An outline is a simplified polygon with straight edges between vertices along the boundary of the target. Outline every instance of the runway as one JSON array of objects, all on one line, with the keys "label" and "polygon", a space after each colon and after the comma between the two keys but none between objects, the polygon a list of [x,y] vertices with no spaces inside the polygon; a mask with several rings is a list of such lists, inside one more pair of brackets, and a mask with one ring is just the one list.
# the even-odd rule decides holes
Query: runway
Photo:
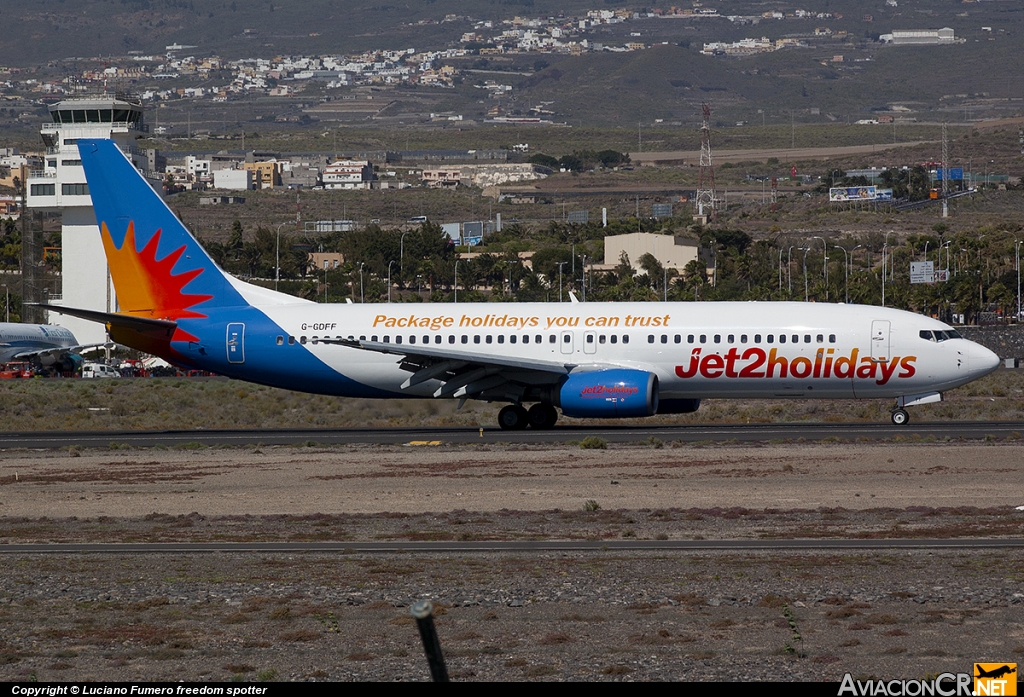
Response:
[{"label": "runway", "polygon": [[559,426],[550,430],[503,431],[496,427],[479,429],[465,428],[315,429],[147,431],[90,431],[14,432],[0,433],[0,449],[24,448],[39,449],[69,447],[98,448],[112,445],[139,447],[173,447],[194,444],[209,446],[290,445],[309,443],[324,445],[364,444],[396,445],[411,444],[419,445],[485,443],[538,444],[579,441],[588,437],[598,437],[610,443],[633,443],[657,439],[667,443],[677,441],[685,443],[808,442],[843,440],[865,442],[893,439],[918,440],[958,440],[1019,439],[1024,432],[1024,422],[980,422],[923,422],[899,427],[885,423],[824,423],[615,426]]}]

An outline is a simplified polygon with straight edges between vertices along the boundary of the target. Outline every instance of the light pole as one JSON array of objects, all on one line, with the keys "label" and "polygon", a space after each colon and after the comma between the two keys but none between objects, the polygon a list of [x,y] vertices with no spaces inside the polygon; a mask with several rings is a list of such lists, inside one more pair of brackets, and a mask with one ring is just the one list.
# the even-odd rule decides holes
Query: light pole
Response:
[{"label": "light pole", "polygon": [[845,303],[849,305],[849,253],[842,246],[834,246],[838,249],[844,251],[844,269],[846,274],[845,279]]},{"label": "light pole", "polygon": [[[275,275],[275,291],[279,290],[278,289],[280,274],[280,231],[283,226],[289,224],[288,221],[277,225],[276,242],[276,252]],[[326,280],[326,273],[325,278]]]},{"label": "light pole", "polygon": [[404,277],[404,237],[410,231],[406,231],[401,234],[400,243],[400,276]]},{"label": "light pole", "polygon": [[827,264],[828,260],[827,251],[827,244],[823,237],[815,236],[811,239],[818,239],[822,241],[823,247],[823,273],[825,282],[826,296],[826,300],[827,302],[829,297],[828,292],[828,283]]},{"label": "light pole", "polygon": [[803,248],[804,253],[803,262],[803,271],[805,283],[805,302],[809,302],[808,277],[806,260],[808,251],[810,251],[810,247],[806,248]]},{"label": "light pole", "polygon": [[[1021,245],[1024,244],[1024,241],[1019,241],[1015,238],[1014,245],[1014,261],[1017,266],[1017,321],[1021,321]],[[11,307],[8,303],[7,308]]]},{"label": "light pole", "polygon": [[[365,303],[364,296],[363,267],[365,263],[360,262],[359,272],[360,276],[360,302]],[[325,276],[326,279],[326,273]]]},{"label": "light pole", "polygon": [[782,258],[783,250],[780,246],[779,253],[779,260],[778,264],[779,268],[778,279],[778,289],[781,294],[782,282]]},{"label": "light pole", "polygon": [[563,266],[569,262],[562,261],[564,262],[557,262],[559,269],[559,303],[563,302]]},{"label": "light pole", "polygon": [[[9,289],[7,284],[0,284],[5,290],[5,322],[9,322]],[[1018,274],[1018,295],[1019,293],[1019,272]]]},{"label": "light pole", "polygon": [[461,260],[457,259],[455,263],[454,275],[455,279],[453,289],[454,287],[454,302],[457,303],[457,296],[458,274],[457,276],[458,265]]},{"label": "light pole", "polygon": [[791,253],[793,248],[799,248],[793,245],[788,248],[787,257],[787,273],[788,291],[791,296],[792,293],[791,263]]},{"label": "light pole", "polygon": [[582,255],[582,267],[581,271],[582,275],[582,301],[586,303],[586,283],[587,279],[586,270],[587,254]]},{"label": "light pole", "polygon": [[391,279],[391,268],[395,260],[390,260],[388,267],[388,303],[392,302],[391,301],[391,290],[392,286]]}]

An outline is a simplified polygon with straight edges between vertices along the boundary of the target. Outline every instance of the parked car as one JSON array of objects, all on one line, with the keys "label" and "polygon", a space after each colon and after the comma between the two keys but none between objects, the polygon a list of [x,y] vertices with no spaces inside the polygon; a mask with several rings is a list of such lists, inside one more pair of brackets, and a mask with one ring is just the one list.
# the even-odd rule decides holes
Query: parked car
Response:
[{"label": "parked car", "polygon": [[121,378],[120,373],[115,369],[102,363],[86,363],[82,369],[82,378]]}]

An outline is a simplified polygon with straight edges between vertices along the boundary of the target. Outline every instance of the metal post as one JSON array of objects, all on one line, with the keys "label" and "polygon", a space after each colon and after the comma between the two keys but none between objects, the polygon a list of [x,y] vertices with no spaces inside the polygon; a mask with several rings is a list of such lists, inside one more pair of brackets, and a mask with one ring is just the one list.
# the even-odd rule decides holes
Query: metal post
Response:
[{"label": "metal post", "polygon": [[439,640],[433,621],[432,613],[433,609],[432,604],[429,600],[420,600],[413,604],[410,609],[411,614],[416,620],[430,670],[432,681],[437,682],[450,682]]},{"label": "metal post", "polygon": [[455,263],[455,270],[454,277],[455,275],[454,288],[454,302],[457,303],[457,291],[458,279],[457,274],[458,264],[461,260],[457,259]]},{"label": "metal post", "polygon": [[404,237],[410,231],[406,231],[401,234],[400,240],[400,276],[404,277]]},{"label": "metal post", "polygon": [[803,269],[804,276],[805,282],[805,302],[809,302],[808,277],[806,260],[807,258],[807,254],[810,250],[810,247],[804,248]]},{"label": "metal post", "polygon": [[[364,292],[363,273],[363,269],[364,263],[360,261],[360,266],[359,270],[360,276],[360,302],[364,304]],[[326,272],[325,274],[325,283],[326,281]]]},{"label": "metal post", "polygon": [[563,265],[569,262],[562,261],[564,262],[557,262],[559,269],[559,302],[563,302]]},{"label": "metal post", "polygon": [[282,223],[277,226],[276,241],[276,253],[275,276],[275,291],[279,290],[278,289],[280,274],[280,228],[289,223],[285,223]]},{"label": "metal post", "polygon": [[[1,284],[5,290],[5,322],[10,322],[9,313],[9,309],[10,305],[9,300],[9,289],[7,284]],[[1019,293],[1019,277],[1018,279],[1018,295]]]},{"label": "metal post", "polygon": [[388,267],[388,303],[392,302],[391,301],[391,290],[392,286],[391,277],[391,268],[395,260],[390,260]]},{"label": "metal post", "polygon": [[849,280],[849,266],[848,261],[849,255],[847,251],[844,247],[839,246],[835,246],[835,248],[840,249],[844,252],[844,260],[845,282],[845,300],[846,304],[849,304],[849,288],[848,284]]}]

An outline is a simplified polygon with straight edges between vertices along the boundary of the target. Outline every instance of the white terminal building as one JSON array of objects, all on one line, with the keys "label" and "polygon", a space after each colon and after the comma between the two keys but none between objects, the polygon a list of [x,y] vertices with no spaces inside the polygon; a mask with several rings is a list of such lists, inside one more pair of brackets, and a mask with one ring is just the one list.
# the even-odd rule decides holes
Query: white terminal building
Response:
[{"label": "white terminal building", "polygon": [[[27,209],[45,212],[60,212],[62,217],[62,293],[43,298],[51,304],[108,312],[117,312],[117,302],[77,145],[78,138],[110,138],[130,157],[137,168],[148,176],[156,167],[156,150],[143,151],[136,147],[135,140],[146,132],[141,104],[125,98],[106,96],[69,99],[49,106],[52,123],[42,124],[41,135],[46,151],[43,169],[31,171],[27,180]],[[101,343],[107,340],[105,327],[98,323],[55,313],[49,319],[71,330],[81,343]],[[162,193],[159,175],[146,177],[157,191]]]}]

